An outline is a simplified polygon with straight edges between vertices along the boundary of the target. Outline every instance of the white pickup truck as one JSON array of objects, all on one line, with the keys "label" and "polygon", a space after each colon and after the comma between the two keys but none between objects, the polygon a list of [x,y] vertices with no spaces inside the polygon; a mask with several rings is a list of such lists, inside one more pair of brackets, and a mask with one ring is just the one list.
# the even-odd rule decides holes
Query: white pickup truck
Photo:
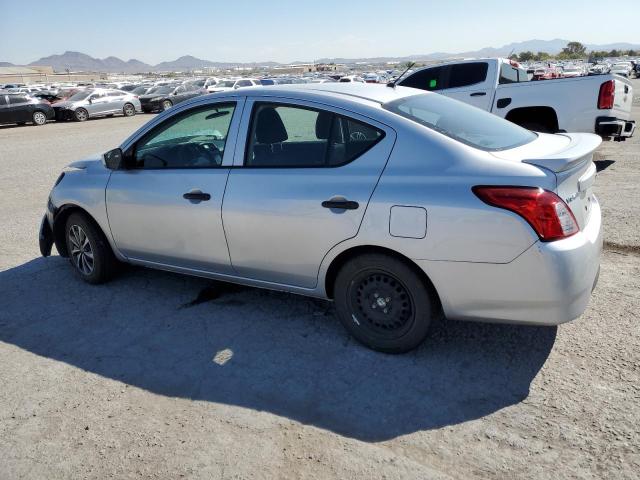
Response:
[{"label": "white pickup truck", "polygon": [[622,141],[632,136],[635,129],[635,122],[630,120],[633,97],[632,84],[628,79],[615,75],[603,75],[536,81],[529,81],[526,71],[516,62],[501,58],[449,62],[423,68],[415,71],[399,81],[398,85],[434,91],[486,110],[531,130],[551,133],[562,132],[585,132],[598,134],[604,138]]}]

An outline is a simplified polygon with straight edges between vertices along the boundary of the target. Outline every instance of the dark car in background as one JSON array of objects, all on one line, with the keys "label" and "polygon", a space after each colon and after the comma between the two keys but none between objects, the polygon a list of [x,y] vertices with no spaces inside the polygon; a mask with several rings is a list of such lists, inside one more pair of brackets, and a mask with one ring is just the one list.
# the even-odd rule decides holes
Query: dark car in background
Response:
[{"label": "dark car in background", "polygon": [[55,116],[53,108],[47,102],[22,94],[4,94],[0,91],[0,124],[16,124],[20,125],[30,123],[37,126],[46,124],[47,120],[52,120]]},{"label": "dark car in background", "polygon": [[198,86],[186,84],[188,85],[168,85],[156,87],[144,95],[139,96],[143,112],[165,111],[174,105],[181,102],[206,93],[207,91]]}]

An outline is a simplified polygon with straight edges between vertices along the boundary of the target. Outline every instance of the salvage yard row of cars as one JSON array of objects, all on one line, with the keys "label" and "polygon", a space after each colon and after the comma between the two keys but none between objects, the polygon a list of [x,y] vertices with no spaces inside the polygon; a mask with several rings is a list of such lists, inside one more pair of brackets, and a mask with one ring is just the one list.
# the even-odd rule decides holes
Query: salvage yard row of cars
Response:
[{"label": "salvage yard row of cars", "polygon": [[[529,69],[511,60],[499,58],[447,62],[409,71],[398,81],[400,85],[439,93],[488,111],[530,130],[549,133],[566,132],[595,133],[606,139],[623,140],[632,136],[636,124],[630,120],[633,96],[632,85],[627,75],[618,75],[615,69],[610,73],[586,76],[576,70],[575,74],[542,82],[533,81]],[[42,125],[51,119],[84,121],[90,118],[117,115],[132,116],[137,113],[165,111],[186,100],[208,93],[219,93],[247,87],[268,87],[280,84],[303,83],[303,79],[272,78],[210,79],[195,79],[139,84],[119,84],[105,85],[100,88],[77,88],[54,91],[41,91],[31,87],[11,88],[0,92],[0,123],[10,123]],[[355,75],[338,77],[338,83],[378,83]],[[304,79],[304,83],[318,84],[336,81],[334,77]],[[571,72],[572,65],[563,65],[567,72]]]}]

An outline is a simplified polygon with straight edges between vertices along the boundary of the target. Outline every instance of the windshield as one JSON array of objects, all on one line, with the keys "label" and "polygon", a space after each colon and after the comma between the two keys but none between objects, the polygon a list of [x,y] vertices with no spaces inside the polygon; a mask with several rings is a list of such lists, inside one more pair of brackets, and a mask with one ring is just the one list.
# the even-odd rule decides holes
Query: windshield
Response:
[{"label": "windshield", "polygon": [[487,151],[505,150],[529,143],[537,138],[536,134],[504,119],[480,109],[438,94],[424,94],[407,97],[384,104],[383,107],[388,110],[472,147]]},{"label": "windshield", "polygon": [[234,81],[222,81],[218,83],[217,86],[226,87],[232,87],[234,86],[236,82]]},{"label": "windshield", "polygon": [[79,91],[67,99],[70,101],[74,101],[83,100],[87,98],[92,92],[93,91]]}]

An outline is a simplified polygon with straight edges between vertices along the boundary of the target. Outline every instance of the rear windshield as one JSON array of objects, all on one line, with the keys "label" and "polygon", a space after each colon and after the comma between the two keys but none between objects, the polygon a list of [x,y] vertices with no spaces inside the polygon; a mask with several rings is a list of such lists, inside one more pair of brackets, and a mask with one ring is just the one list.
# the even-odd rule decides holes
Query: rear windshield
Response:
[{"label": "rear windshield", "polygon": [[487,151],[493,151],[511,149],[529,143],[537,138],[536,134],[504,119],[480,109],[438,94],[423,94],[410,96],[384,104],[383,107],[388,110],[472,147]]}]

